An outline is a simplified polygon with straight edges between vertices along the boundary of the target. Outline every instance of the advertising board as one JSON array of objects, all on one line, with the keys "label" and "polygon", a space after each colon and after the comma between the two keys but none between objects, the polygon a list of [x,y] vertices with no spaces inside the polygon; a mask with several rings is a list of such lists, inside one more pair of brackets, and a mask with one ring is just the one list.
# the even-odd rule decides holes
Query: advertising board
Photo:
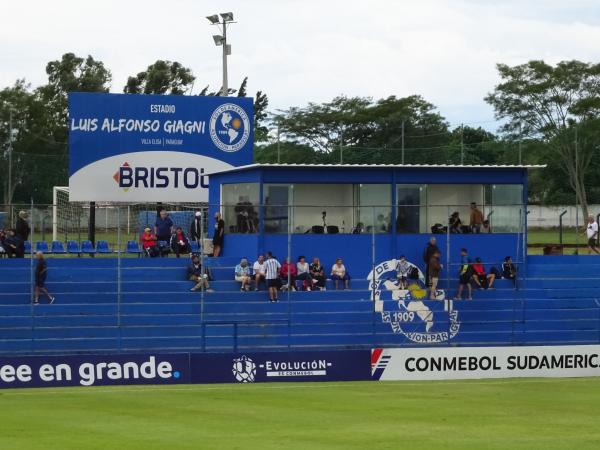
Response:
[{"label": "advertising board", "polygon": [[237,97],[150,95],[86,93],[69,93],[69,184],[71,201],[156,202],[202,202],[208,199],[208,174],[251,163],[253,159],[253,99]]}]

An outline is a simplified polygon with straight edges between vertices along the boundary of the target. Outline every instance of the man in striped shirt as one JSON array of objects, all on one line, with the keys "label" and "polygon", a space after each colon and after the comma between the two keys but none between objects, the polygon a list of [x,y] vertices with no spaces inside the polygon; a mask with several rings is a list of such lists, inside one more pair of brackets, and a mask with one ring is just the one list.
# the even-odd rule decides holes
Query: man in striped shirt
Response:
[{"label": "man in striped shirt", "polygon": [[265,274],[266,284],[268,288],[270,302],[278,302],[279,273],[281,268],[280,264],[270,251],[267,254],[267,259],[264,264],[265,270]]}]

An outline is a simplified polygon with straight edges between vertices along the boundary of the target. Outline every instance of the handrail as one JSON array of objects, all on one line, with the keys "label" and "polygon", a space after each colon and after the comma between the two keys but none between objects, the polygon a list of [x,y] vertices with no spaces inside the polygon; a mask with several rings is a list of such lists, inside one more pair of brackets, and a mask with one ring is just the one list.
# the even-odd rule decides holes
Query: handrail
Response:
[{"label": "handrail", "polygon": [[562,245],[563,243],[563,216],[569,211],[565,210],[559,215],[559,244]]},{"label": "handrail", "polygon": [[[240,324],[244,325],[253,324],[264,324],[287,323],[288,327],[288,337],[291,321],[288,317],[288,319],[257,320],[238,320],[216,321],[203,321],[201,324],[201,330],[202,352],[206,352],[206,325],[234,325],[234,345],[233,347],[234,353],[237,353],[238,341],[238,325]],[[290,346],[289,338],[288,339],[288,350]]]}]

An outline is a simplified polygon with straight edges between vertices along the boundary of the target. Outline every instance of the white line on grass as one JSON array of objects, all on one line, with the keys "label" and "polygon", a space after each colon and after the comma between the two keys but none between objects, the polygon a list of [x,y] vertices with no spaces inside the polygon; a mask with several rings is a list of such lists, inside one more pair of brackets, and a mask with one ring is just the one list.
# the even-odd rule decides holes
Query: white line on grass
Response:
[{"label": "white line on grass", "polygon": [[416,386],[427,384],[460,385],[470,384],[483,385],[544,384],[579,381],[589,381],[596,377],[568,377],[564,378],[512,378],[489,380],[476,379],[466,380],[441,380],[407,381],[387,381],[373,382],[369,381],[355,382],[338,382],[330,383],[314,382],[305,384],[273,383],[225,384],[210,385],[206,384],[180,385],[147,385],[111,387],[67,387],[55,389],[47,388],[39,388],[23,390],[19,389],[0,390],[0,396],[31,396],[68,394],[72,395],[89,394],[133,393],[153,391],[176,392],[205,391],[221,391],[246,388],[270,390],[278,390],[334,388],[347,388],[362,387],[366,384],[383,388],[392,388]]}]

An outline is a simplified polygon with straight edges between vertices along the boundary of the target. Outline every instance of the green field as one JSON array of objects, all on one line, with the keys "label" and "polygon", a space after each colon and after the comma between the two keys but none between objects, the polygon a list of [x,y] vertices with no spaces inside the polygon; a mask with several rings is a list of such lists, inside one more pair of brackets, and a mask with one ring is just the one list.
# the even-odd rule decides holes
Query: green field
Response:
[{"label": "green field", "polygon": [[0,448],[4,450],[35,449],[390,449],[600,449],[600,378],[574,379],[528,379],[427,382],[373,382],[231,385],[190,385],[163,387],[118,387],[6,390],[0,392]]}]

